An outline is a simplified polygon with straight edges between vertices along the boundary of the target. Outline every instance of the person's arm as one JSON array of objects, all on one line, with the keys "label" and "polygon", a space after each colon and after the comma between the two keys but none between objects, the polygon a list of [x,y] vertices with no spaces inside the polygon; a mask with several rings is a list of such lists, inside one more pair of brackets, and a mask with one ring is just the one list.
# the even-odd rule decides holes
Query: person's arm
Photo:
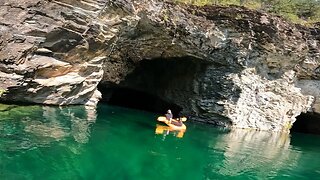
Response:
[{"label": "person's arm", "polygon": [[170,119],[169,118],[170,125],[173,118],[173,114],[171,112],[169,115]]},{"label": "person's arm", "polygon": [[167,120],[168,120],[172,119],[170,118],[170,114],[166,113],[165,116]]}]

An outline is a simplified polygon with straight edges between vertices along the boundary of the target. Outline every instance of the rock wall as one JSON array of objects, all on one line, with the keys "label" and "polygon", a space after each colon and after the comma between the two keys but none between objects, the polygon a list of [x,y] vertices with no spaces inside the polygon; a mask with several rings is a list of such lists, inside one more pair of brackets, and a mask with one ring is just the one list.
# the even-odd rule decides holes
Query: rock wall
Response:
[{"label": "rock wall", "polygon": [[63,1],[45,1],[37,0],[15,1],[0,1],[0,28],[1,32],[0,37],[0,71],[1,75],[0,80],[0,88],[4,92],[1,98],[4,101],[30,102],[56,105],[79,104],[85,104],[91,106],[95,106],[101,94],[96,89],[96,87],[103,77],[103,72],[102,65],[107,55],[102,50],[106,48],[103,43],[105,36],[99,36],[103,33],[99,25],[99,19],[96,19],[98,8],[102,9],[105,5],[99,2],[74,4],[82,7],[72,6]]},{"label": "rock wall", "polygon": [[311,105],[314,99],[312,96],[304,96],[301,92],[299,88],[295,87],[293,83],[294,71],[289,71],[284,73],[283,77],[276,80],[268,80],[261,77],[255,73],[255,69],[246,69],[239,75],[231,75],[230,77],[241,90],[240,96],[236,103],[232,101],[228,100],[220,103],[225,106],[225,110],[224,114],[230,118],[234,126],[238,127],[247,128],[249,127],[254,128],[259,127],[259,129],[264,130],[289,131],[295,119],[301,112],[305,112]]},{"label": "rock wall", "polygon": [[[164,64],[171,60],[194,62],[202,65],[196,65],[195,75],[189,80],[190,88],[184,88],[186,84],[177,85],[157,91],[152,88],[139,88],[139,90],[156,95],[165,100],[176,104],[183,108],[181,113],[197,120],[222,125],[267,130],[288,131],[298,115],[308,110],[320,113],[318,108],[319,88],[302,88],[302,93],[298,87],[307,81],[309,85],[317,84],[320,78],[320,60],[319,29],[302,27],[285,21],[281,18],[264,13],[239,7],[220,7],[208,6],[200,7],[180,5],[154,0],[140,0],[136,1],[126,0],[47,0],[26,0],[17,2],[11,0],[0,3],[0,83],[1,101],[18,101],[60,105],[69,104],[83,104],[94,105],[98,102],[99,94],[96,88],[99,82],[101,86],[121,86],[137,89],[136,84],[128,82],[128,78],[142,62],[162,59]],[[155,70],[160,67],[152,66]]]}]

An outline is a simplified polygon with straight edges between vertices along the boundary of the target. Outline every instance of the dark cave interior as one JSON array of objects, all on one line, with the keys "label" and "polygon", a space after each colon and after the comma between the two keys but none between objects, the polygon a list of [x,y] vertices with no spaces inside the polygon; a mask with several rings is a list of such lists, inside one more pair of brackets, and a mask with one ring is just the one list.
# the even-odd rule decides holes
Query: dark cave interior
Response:
[{"label": "dark cave interior", "polygon": [[182,109],[181,107],[173,103],[168,102],[162,99],[157,96],[140,91],[135,90],[128,88],[116,88],[112,89],[109,89],[112,91],[112,95],[108,101],[108,103],[114,105],[127,107],[137,109],[163,114],[169,109],[173,110],[172,111],[174,115],[179,114],[179,113]]},{"label": "dark cave interior", "polygon": [[299,115],[296,119],[297,119],[294,123],[291,129],[291,132],[295,132],[313,134],[320,134],[320,114],[309,112],[305,113],[303,113]]},{"label": "dark cave interior", "polygon": [[141,61],[136,67],[134,71],[127,75],[125,79],[118,84],[100,84],[98,88],[102,94],[102,102],[106,102],[110,104],[115,105],[133,108],[164,114],[169,109],[171,109],[174,115],[178,116],[181,111],[187,106],[189,101],[194,95],[193,86],[195,78],[199,77],[199,73],[203,72],[206,67],[206,63],[201,60],[189,57],[180,57],[176,58],[161,58]]}]

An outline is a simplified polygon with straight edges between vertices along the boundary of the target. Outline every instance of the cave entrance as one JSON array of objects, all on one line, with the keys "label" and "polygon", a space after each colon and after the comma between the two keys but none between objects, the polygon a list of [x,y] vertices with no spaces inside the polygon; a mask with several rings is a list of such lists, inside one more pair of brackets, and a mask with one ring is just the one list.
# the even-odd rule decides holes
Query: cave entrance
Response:
[{"label": "cave entrance", "polygon": [[309,112],[307,113],[302,113],[295,119],[297,119],[294,123],[291,129],[291,132],[295,132],[313,134],[320,134],[320,114]]},{"label": "cave entrance", "polygon": [[118,84],[114,84],[100,83],[98,87],[99,90],[102,94],[102,101],[111,104],[144,110],[164,114],[168,109],[172,110],[174,115],[184,115],[183,110],[187,111],[186,108],[190,108],[190,102],[197,94],[195,91],[198,80],[197,80],[205,70],[207,66],[202,60],[189,57],[180,57],[178,58],[164,58],[143,60],[138,63],[133,71],[129,74]]},{"label": "cave entrance", "polygon": [[173,110],[172,111],[174,115],[179,114],[179,113],[182,109],[181,107],[173,103],[168,102],[154,95],[144,92],[128,88],[121,88],[117,87],[119,88],[114,88],[110,89],[112,92],[110,97],[109,98],[108,103],[114,105],[127,107],[137,109],[163,114],[169,109]]}]

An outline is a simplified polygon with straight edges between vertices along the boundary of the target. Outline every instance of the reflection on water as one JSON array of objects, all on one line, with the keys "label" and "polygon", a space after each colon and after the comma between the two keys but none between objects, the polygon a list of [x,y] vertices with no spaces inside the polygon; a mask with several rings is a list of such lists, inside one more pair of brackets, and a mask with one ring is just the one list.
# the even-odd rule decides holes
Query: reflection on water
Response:
[{"label": "reflection on water", "polygon": [[96,110],[87,108],[84,106],[58,107],[39,106],[16,106],[5,111],[0,112],[0,130],[1,142],[0,151],[13,151],[25,149],[25,151],[34,147],[45,146],[51,143],[63,140],[70,137],[79,143],[87,143],[90,136],[90,124],[94,123],[96,119]]},{"label": "reflection on water", "polygon": [[0,108],[0,179],[48,179],[137,179],[141,180],[186,179],[194,180],[202,179],[313,179],[320,176],[320,151],[320,136],[293,134],[289,137],[285,134],[245,130],[232,130],[221,128],[217,128],[200,123],[188,122],[188,131],[170,131],[167,126],[156,125],[157,114],[106,105],[99,105],[97,111],[88,109],[83,106],[57,107],[25,106],[16,106],[8,108]]},{"label": "reflection on water", "polygon": [[300,156],[300,152],[290,150],[290,139],[288,134],[284,133],[269,132],[261,131],[237,129],[233,129],[229,133],[222,136],[216,143],[212,145],[212,148],[224,149],[224,158],[222,162],[219,166],[214,167],[214,170],[226,176],[238,176],[251,174],[255,174],[255,177],[260,177],[262,178],[278,176],[279,170],[289,167],[295,167]]},{"label": "reflection on water", "polygon": [[175,136],[175,137],[182,138],[185,132],[185,130],[174,130],[168,126],[156,124],[155,134],[162,134],[164,138],[168,135],[171,134]]}]

